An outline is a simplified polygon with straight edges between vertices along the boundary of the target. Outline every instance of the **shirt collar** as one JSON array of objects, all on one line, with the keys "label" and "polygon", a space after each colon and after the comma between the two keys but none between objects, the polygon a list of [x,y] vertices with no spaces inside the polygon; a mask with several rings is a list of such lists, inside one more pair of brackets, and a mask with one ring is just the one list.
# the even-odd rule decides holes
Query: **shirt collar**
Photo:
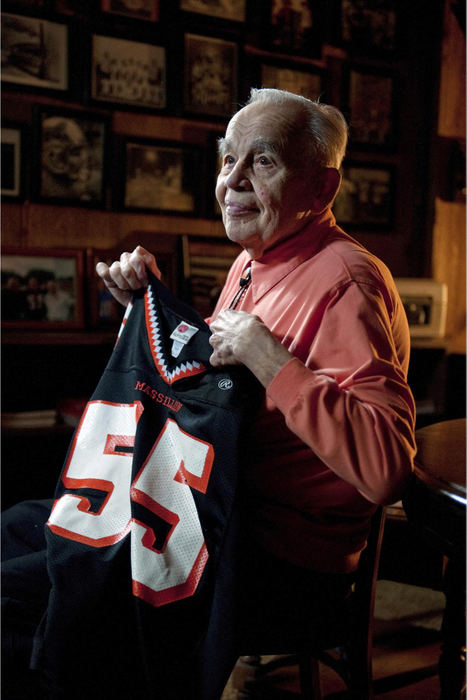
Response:
[{"label": "shirt collar", "polygon": [[327,209],[323,214],[319,215],[297,233],[282,241],[272,248],[268,250],[258,259],[251,261],[252,268],[251,272],[252,276],[251,283],[253,298],[255,303],[271,289],[304,261],[314,256],[322,247],[324,241],[330,230],[335,224],[335,219],[331,209]]}]

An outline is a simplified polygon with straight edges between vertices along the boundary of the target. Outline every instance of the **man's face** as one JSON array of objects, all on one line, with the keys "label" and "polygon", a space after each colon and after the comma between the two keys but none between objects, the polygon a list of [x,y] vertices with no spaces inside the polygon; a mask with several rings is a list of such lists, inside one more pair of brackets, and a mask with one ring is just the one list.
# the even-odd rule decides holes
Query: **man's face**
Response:
[{"label": "man's face", "polygon": [[240,244],[255,258],[260,257],[265,250],[299,230],[311,214],[311,202],[318,186],[310,163],[304,155],[303,116],[294,105],[273,106],[254,103],[240,110],[232,119],[228,126],[223,146],[221,170],[217,179],[216,196],[221,207],[224,224],[228,238]]}]

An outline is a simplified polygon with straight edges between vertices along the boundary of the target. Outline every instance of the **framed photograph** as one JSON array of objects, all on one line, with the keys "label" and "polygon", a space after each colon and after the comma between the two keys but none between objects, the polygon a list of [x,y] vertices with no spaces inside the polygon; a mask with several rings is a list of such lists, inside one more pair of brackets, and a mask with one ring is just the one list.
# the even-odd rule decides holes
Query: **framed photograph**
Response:
[{"label": "framed photograph", "polygon": [[47,200],[62,204],[89,206],[103,206],[105,202],[105,175],[108,127],[107,118],[92,113],[68,110],[52,107],[41,107],[36,110],[36,136],[37,148],[35,149],[37,160],[33,165],[35,170],[33,182],[35,198],[41,201]]},{"label": "framed photograph", "polygon": [[316,0],[269,0],[262,3],[258,3],[258,7],[254,9],[256,20],[258,37],[261,44],[266,48],[288,55],[298,55],[310,57],[318,57],[321,51],[322,37],[321,3]]},{"label": "framed photograph", "polygon": [[84,326],[83,307],[83,251],[70,249],[6,248],[2,251],[1,264],[1,281],[2,323],[3,327],[49,329],[80,328]]},{"label": "framed photograph", "polygon": [[2,41],[2,81],[19,85],[61,91],[66,91],[68,87],[68,30],[67,25],[42,19],[7,13],[2,13],[1,37]]},{"label": "framed photograph", "polygon": [[340,21],[338,22],[340,30],[340,43],[351,47],[352,51],[362,55],[375,54],[385,54],[393,52],[396,48],[397,30],[397,0],[340,0]]},{"label": "framed photograph", "polygon": [[95,328],[117,330],[122,320],[124,313],[124,309],[113,297],[96,272],[96,264],[101,261],[110,265],[113,261],[118,260],[122,249],[133,249],[139,244],[147,248],[155,255],[158,266],[162,274],[162,282],[176,295],[178,291],[178,260],[179,236],[155,232],[141,231],[134,231],[129,234],[118,249],[106,249],[88,248],[86,252],[87,283],[89,315],[90,325]]},{"label": "framed photograph", "polygon": [[281,65],[263,62],[260,67],[261,79],[260,77],[262,87],[286,90],[313,100],[317,100],[321,96],[323,88],[323,78],[321,72],[310,70],[304,70],[287,66],[282,63]]},{"label": "framed photograph", "polygon": [[101,0],[101,9],[105,12],[121,15],[127,17],[150,21],[154,22],[158,20],[159,12],[159,0],[139,0],[136,2],[133,0]]},{"label": "framed photograph", "polygon": [[350,118],[350,146],[364,147],[370,149],[391,148],[395,145],[393,79],[392,75],[360,68],[350,68],[348,79],[348,111]]},{"label": "framed photograph", "polygon": [[333,211],[336,218],[337,224],[345,228],[380,230],[387,230],[391,228],[393,223],[394,191],[394,174],[392,166],[380,165],[369,165],[362,163],[347,163],[342,170],[343,177],[341,187],[333,207]]},{"label": "framed photograph", "polygon": [[131,138],[124,142],[124,170],[123,205],[125,209],[144,210],[191,215],[197,214],[199,207],[200,151],[194,146],[182,146],[178,143]]},{"label": "framed photograph", "polygon": [[240,22],[245,22],[246,0],[180,0],[180,9],[186,11],[202,14],[217,18]]},{"label": "framed photograph", "polygon": [[105,102],[120,103],[141,108],[162,109],[166,108],[166,52],[164,47],[107,36],[93,35],[92,40],[91,85],[91,95],[92,99]]},{"label": "framed photograph", "polygon": [[204,239],[199,237],[184,235],[182,239],[183,251],[183,272],[187,285],[187,300],[204,318],[210,316],[214,308],[231,266],[242,250],[240,246],[225,239]]},{"label": "framed photograph", "polygon": [[21,201],[23,193],[23,175],[22,158],[23,136],[23,128],[19,126],[4,124],[1,128],[1,162],[2,166],[1,197]]},{"label": "framed photograph", "polygon": [[185,34],[185,88],[184,107],[187,112],[228,119],[235,112],[237,97],[237,74],[238,48],[237,44],[217,38]]}]

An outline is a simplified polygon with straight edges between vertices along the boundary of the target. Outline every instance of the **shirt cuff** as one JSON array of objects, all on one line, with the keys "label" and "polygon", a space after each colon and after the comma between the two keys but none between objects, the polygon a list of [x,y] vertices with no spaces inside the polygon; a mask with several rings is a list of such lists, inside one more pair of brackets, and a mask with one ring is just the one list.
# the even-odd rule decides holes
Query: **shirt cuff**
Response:
[{"label": "shirt cuff", "polygon": [[266,390],[268,396],[282,413],[286,414],[290,408],[295,402],[297,396],[301,391],[305,382],[309,383],[312,372],[297,358],[291,358],[278,372],[268,386]]}]

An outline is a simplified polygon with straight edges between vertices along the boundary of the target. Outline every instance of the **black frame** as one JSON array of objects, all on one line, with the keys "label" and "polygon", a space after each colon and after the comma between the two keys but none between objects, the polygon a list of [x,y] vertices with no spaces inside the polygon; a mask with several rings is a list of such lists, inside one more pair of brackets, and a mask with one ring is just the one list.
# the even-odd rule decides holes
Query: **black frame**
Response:
[{"label": "black frame", "polygon": [[338,28],[335,36],[331,37],[336,43],[352,51],[352,53],[367,57],[372,56],[384,58],[392,54],[396,50],[398,41],[398,0],[335,0],[329,4],[333,19],[333,25]]},{"label": "black frame", "polygon": [[12,122],[2,122],[1,129],[1,155],[2,173],[1,194],[2,200],[22,202],[24,198],[25,186],[24,150],[25,144],[25,128],[23,124],[19,124]]},{"label": "black frame", "polygon": [[394,82],[394,73],[387,69],[352,64],[348,66],[345,84],[345,110],[349,119],[349,147],[364,150],[394,150],[396,143],[396,112]]},{"label": "black frame", "polygon": [[[42,16],[32,16],[3,11],[2,16],[2,72],[1,79],[3,83],[24,89],[47,91],[51,94],[64,93],[69,92],[69,36],[68,25],[61,21],[51,20]],[[23,24],[23,41],[19,28]],[[44,72],[49,72],[49,77],[41,77]],[[32,39],[33,34],[36,39],[33,43]],[[55,47],[58,41],[59,47]]]},{"label": "black frame", "polygon": [[[94,33],[91,37],[90,81],[90,98],[93,102],[120,105],[133,109],[164,111],[167,106],[167,54],[166,47],[160,44],[133,40],[125,37]],[[113,69],[108,69],[98,63],[97,53],[103,51],[109,52],[113,48],[114,53],[109,57],[120,62],[117,72],[112,76]],[[156,62],[155,68],[149,70],[146,64],[151,60]]]},{"label": "black frame", "polygon": [[[236,42],[218,37],[187,33],[184,36],[184,111],[190,114],[201,115],[228,120],[237,109],[239,47]],[[197,70],[198,77],[196,87],[191,79],[195,68],[195,63],[200,57],[206,64],[205,70]],[[212,82],[213,70],[217,71],[215,77],[218,82]]]},{"label": "black frame", "polygon": [[371,164],[359,161],[350,161],[345,163],[342,168],[343,181],[333,209],[338,224],[347,229],[370,230],[374,232],[390,230],[393,226],[395,197],[395,167],[387,163]]},{"label": "black frame", "polygon": [[126,7],[125,0],[101,0],[101,10],[106,13],[120,15],[128,18],[139,19],[144,21],[157,22],[159,18],[159,0],[149,0],[154,7],[150,10],[146,12],[144,8],[139,10]]},{"label": "black frame", "polygon": [[[200,148],[194,145],[172,141],[130,137],[123,137],[120,146],[120,162],[124,162],[123,175],[116,205],[124,210],[143,211],[191,216],[198,216],[201,212],[201,194],[200,185],[203,179],[199,174],[203,167]],[[167,178],[171,170],[175,179],[179,181],[178,189],[173,185],[167,185]],[[186,206],[191,201],[191,206]]]},{"label": "black frame", "polygon": [[287,15],[287,9],[283,7],[283,0],[264,0],[251,9],[251,20],[254,27],[255,35],[254,43],[268,50],[287,55],[304,56],[308,58],[320,58],[322,44],[323,30],[323,12],[322,3],[318,0],[307,0],[308,10],[305,14],[303,0],[291,0],[291,15]]},{"label": "black frame", "polygon": [[[33,165],[32,190],[33,198],[37,201],[86,207],[104,207],[106,202],[108,155],[109,118],[97,112],[81,111],[42,105],[35,108],[35,144],[34,151],[36,159]],[[49,123],[51,141],[49,148],[45,149],[44,138],[44,122],[49,119],[54,121]],[[87,174],[87,185],[83,188],[82,180],[77,176],[76,169],[80,165],[83,175]],[[68,162],[68,171],[60,153],[61,149],[65,149]],[[68,145],[64,146],[64,134],[68,139]],[[57,144],[61,146],[59,151]]]}]

